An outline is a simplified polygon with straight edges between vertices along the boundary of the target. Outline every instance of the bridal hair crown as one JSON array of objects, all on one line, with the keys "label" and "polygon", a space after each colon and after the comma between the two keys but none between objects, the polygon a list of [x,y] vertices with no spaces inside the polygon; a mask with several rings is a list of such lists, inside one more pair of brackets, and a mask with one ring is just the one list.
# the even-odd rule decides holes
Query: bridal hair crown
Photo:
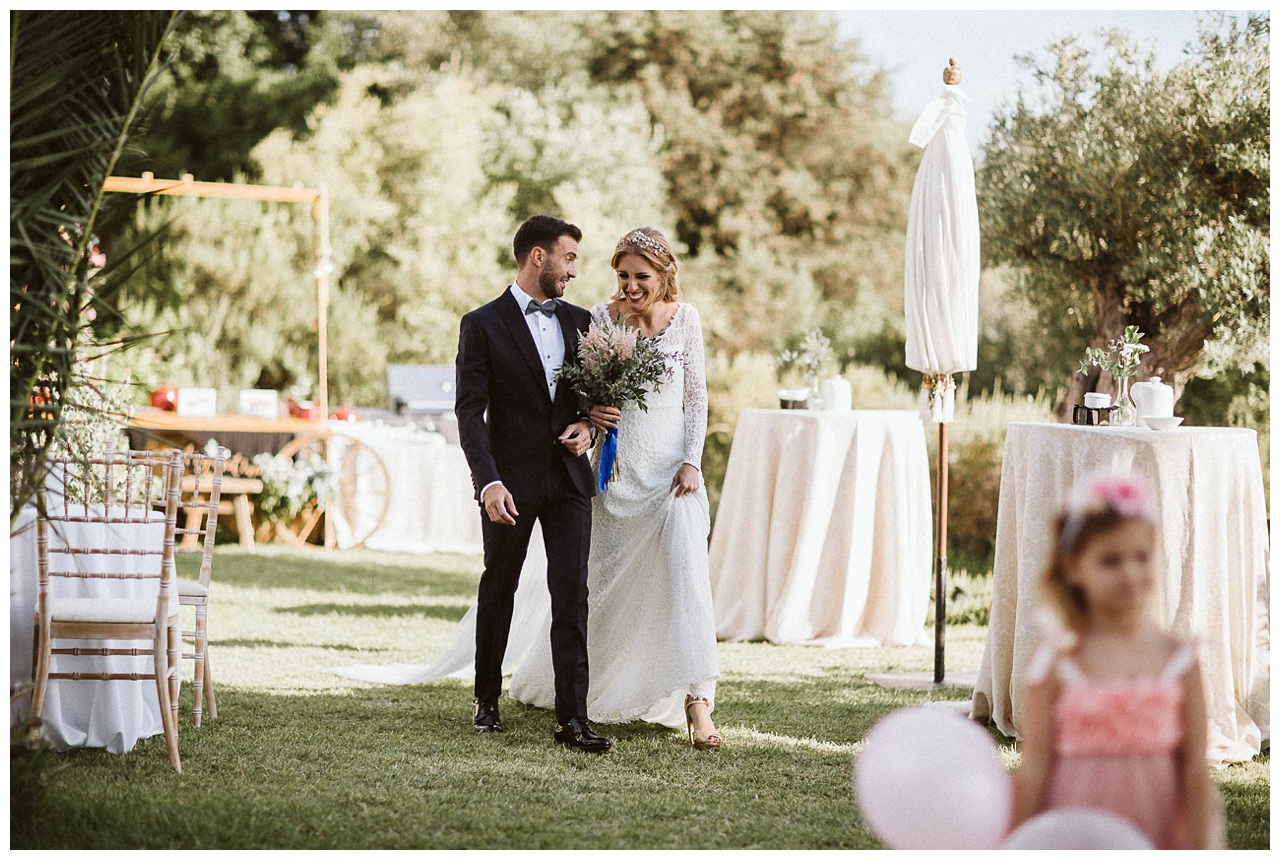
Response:
[{"label": "bridal hair crown", "polygon": [[1083,478],[1072,490],[1065,509],[1066,518],[1060,538],[1060,548],[1066,551],[1072,549],[1086,518],[1109,513],[1124,519],[1152,519],[1153,513],[1146,486],[1140,478],[1099,470]]},{"label": "bridal hair crown", "polygon": [[627,246],[639,247],[660,258],[670,258],[670,253],[665,249],[653,238],[647,234],[638,229],[632,231],[619,240],[615,248],[615,254]]}]

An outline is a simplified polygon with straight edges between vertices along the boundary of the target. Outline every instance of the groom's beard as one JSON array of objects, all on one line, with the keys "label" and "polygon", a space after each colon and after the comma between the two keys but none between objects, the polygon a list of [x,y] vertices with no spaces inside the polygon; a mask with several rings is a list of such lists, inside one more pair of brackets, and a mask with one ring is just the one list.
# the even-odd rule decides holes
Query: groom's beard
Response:
[{"label": "groom's beard", "polygon": [[551,271],[544,267],[538,277],[540,289],[547,298],[559,298],[563,296],[564,292],[564,286],[560,283],[561,278]]}]

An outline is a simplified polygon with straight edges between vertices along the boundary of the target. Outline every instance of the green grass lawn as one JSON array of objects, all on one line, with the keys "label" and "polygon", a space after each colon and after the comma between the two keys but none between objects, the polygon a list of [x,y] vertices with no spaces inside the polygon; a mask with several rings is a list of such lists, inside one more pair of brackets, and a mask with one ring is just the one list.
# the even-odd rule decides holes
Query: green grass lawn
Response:
[{"label": "green grass lawn", "polygon": [[[722,643],[717,718],[727,748],[718,754],[689,750],[683,733],[641,724],[606,727],[617,748],[605,757],[584,755],[552,744],[553,714],[503,700],[504,735],[482,736],[470,730],[471,686],[455,679],[404,687],[370,686],[327,673],[327,667],[359,662],[417,662],[445,639],[474,596],[479,567],[477,558],[442,555],[421,557],[363,551],[328,553],[268,546],[251,555],[231,545],[218,547],[210,635],[221,715],[197,730],[190,725],[190,685],[184,683],[180,734],[183,774],[169,770],[162,736],[144,740],[127,756],[89,750],[64,754],[40,791],[16,777],[11,758],[11,848],[162,848],[804,849],[881,847],[860,819],[851,792],[852,758],[869,726],[894,709],[931,700],[968,700],[964,689],[889,690],[867,680],[874,673],[932,672],[933,647],[840,650],[758,643]],[[1269,754],[1215,774],[1228,806],[1231,848],[1269,848]],[[985,628],[961,625],[947,630],[947,671],[974,672],[979,666]],[[1006,764],[1017,760],[1009,741],[997,735]]]}]

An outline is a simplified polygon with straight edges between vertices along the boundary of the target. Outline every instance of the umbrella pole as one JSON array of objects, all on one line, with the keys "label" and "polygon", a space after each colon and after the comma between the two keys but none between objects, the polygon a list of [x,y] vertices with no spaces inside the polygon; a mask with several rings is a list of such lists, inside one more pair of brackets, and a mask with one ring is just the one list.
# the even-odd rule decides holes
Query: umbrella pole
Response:
[{"label": "umbrella pole", "polygon": [[934,589],[935,593],[935,642],[934,683],[942,684],[945,674],[945,638],[947,543],[948,475],[948,424],[942,421],[939,425],[937,504],[935,547],[937,556],[936,560]]}]

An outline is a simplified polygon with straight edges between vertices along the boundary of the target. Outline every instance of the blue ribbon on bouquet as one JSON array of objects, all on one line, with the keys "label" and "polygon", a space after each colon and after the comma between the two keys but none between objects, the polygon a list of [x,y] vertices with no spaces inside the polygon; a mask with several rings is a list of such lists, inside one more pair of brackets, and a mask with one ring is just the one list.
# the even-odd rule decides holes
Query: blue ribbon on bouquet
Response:
[{"label": "blue ribbon on bouquet", "polygon": [[598,480],[598,491],[605,492],[614,467],[617,449],[618,429],[614,428],[607,428],[602,448]]}]

